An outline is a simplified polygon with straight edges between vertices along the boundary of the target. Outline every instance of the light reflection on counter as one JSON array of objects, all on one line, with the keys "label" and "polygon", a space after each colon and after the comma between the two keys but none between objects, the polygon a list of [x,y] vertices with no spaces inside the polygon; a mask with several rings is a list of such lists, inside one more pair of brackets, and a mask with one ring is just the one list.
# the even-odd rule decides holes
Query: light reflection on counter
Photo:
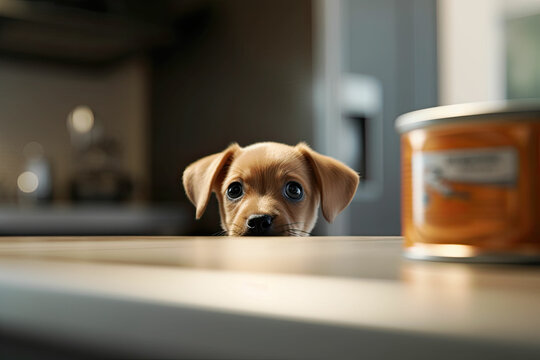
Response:
[{"label": "light reflection on counter", "polygon": [[443,306],[448,313],[454,315],[464,312],[469,308],[474,284],[474,272],[468,264],[445,264],[422,262],[405,262],[401,270],[401,276],[414,300],[421,306],[426,306],[430,307],[437,303],[437,307]]}]

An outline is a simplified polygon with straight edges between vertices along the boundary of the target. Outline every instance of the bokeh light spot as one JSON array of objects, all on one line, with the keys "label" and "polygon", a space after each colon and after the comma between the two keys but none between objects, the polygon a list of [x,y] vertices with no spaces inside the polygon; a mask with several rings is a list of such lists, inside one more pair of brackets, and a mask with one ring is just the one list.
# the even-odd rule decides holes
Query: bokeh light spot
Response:
[{"label": "bokeh light spot", "polygon": [[36,174],[32,172],[28,171],[24,171],[26,172],[21,173],[18,178],[17,181],[17,185],[20,190],[21,191],[25,193],[31,193],[37,190],[37,189],[39,185],[39,180]]}]

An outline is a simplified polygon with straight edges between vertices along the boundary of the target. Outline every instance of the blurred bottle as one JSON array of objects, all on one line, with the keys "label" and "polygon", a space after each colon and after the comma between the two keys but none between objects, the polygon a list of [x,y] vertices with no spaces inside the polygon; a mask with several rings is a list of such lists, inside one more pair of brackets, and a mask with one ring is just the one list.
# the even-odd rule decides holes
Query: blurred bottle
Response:
[{"label": "blurred bottle", "polygon": [[121,160],[122,149],[118,142],[104,135],[103,128],[90,107],[83,105],[75,108],[68,116],[67,125],[73,150],[74,160],[70,192],[71,199],[75,202],[120,202],[130,200],[133,186],[131,179],[122,169]]},{"label": "blurred bottle", "polygon": [[43,203],[50,202],[53,196],[52,177],[51,167],[50,163],[44,154],[44,150],[41,144],[37,142],[29,142],[23,149],[23,154],[25,158],[25,164],[23,172],[19,175],[17,180],[18,196],[20,202],[29,203]]}]

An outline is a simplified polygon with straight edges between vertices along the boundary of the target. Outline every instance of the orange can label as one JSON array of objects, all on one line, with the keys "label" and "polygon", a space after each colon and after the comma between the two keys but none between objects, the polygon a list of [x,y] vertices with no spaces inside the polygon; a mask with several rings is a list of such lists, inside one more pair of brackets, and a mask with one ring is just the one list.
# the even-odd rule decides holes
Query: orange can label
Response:
[{"label": "orange can label", "polygon": [[511,214],[507,212],[510,204],[517,194],[518,156],[515,149],[508,147],[498,148],[472,149],[445,151],[419,152],[415,153],[412,158],[412,172],[413,218],[416,225],[425,226],[428,233],[430,229],[436,232],[439,227],[449,227],[454,234],[464,231],[471,237],[471,224],[475,225],[472,230],[478,235],[488,229],[493,232],[493,227],[504,227]]},{"label": "orange can label", "polygon": [[467,245],[470,253],[491,253],[534,252],[540,254],[540,247],[538,215],[538,157],[534,150],[538,147],[536,123],[512,123],[477,124],[413,130],[402,136],[403,161],[402,216],[405,246],[410,249],[464,249]]}]

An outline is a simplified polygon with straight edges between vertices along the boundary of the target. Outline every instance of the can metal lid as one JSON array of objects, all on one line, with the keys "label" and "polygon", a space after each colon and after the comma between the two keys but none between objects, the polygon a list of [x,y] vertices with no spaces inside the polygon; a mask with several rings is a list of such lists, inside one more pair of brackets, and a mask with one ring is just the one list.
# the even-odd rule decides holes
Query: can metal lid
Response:
[{"label": "can metal lid", "polygon": [[428,126],[458,122],[465,121],[497,121],[506,120],[509,115],[525,115],[524,120],[529,120],[536,115],[536,120],[540,120],[540,99],[525,99],[523,100],[511,100],[492,102],[466,103],[462,104],[450,105],[428,108],[407,113],[402,115],[397,118],[395,125],[398,132],[403,133],[414,129],[423,128]]}]

